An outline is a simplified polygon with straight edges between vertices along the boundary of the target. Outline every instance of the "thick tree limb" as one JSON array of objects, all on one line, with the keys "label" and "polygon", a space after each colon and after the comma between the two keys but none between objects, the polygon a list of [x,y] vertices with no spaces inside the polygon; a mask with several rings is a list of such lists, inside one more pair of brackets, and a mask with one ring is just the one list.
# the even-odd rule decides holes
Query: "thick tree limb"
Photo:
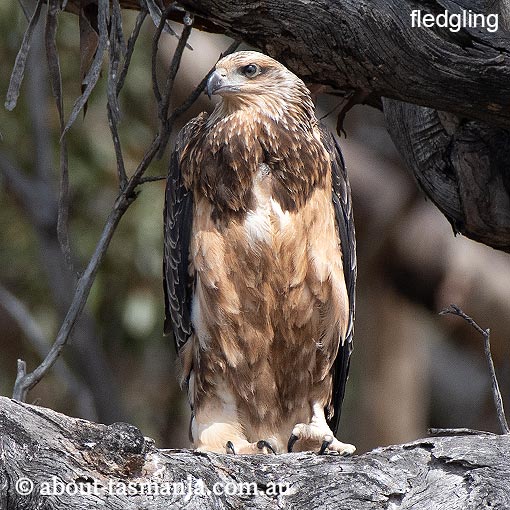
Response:
[{"label": "thick tree limb", "polygon": [[[459,32],[452,32],[445,28],[412,28],[411,11],[420,8],[426,13],[461,12],[462,8],[479,12],[492,12],[499,2],[468,0],[435,0],[431,1],[397,0],[323,0],[316,2],[304,0],[252,0],[241,2],[230,0],[180,0],[180,5],[196,14],[195,26],[220,31],[254,45],[282,62],[310,83],[319,83],[337,90],[356,89],[370,101],[377,103],[380,97],[387,97],[484,120],[500,126],[510,127],[510,40],[500,21],[500,29],[496,32],[473,28],[464,28]],[[138,1],[120,0],[121,7],[137,8]],[[78,0],[73,0],[68,3],[71,10]],[[182,20],[182,14],[176,13],[176,17]]]},{"label": "thick tree limb", "polygon": [[[269,456],[242,456],[207,454],[184,450],[158,450],[136,427],[126,424],[101,425],[68,417],[50,410],[0,397],[0,508],[7,510],[22,510],[50,506],[54,509],[135,509],[148,508],[155,509],[180,508],[205,510],[210,509],[249,508],[254,509],[287,508],[295,510],[312,508],[371,509],[450,509],[508,508],[510,504],[510,466],[506,460],[510,454],[510,436],[476,435],[422,439],[409,444],[380,448],[364,455],[346,459],[335,456],[319,456],[310,453]],[[46,490],[64,492],[59,495],[43,495]],[[33,485],[33,491],[25,496],[19,493]],[[245,492],[228,495],[213,492],[237,491]],[[81,487],[82,494],[72,493]],[[129,489],[133,494],[122,494]]]}]

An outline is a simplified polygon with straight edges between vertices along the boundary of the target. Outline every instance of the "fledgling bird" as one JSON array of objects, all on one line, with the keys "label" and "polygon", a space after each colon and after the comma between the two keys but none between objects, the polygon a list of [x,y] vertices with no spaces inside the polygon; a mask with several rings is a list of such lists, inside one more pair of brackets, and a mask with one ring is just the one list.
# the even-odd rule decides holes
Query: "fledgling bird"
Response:
[{"label": "fledgling bird", "polygon": [[189,122],[180,132],[171,159],[166,191],[164,246],[165,333],[173,332],[192,413],[190,432],[194,447],[207,452],[260,453],[312,450],[353,454],[355,447],[335,439],[352,348],[356,267],[354,229],[349,186],[341,153],[332,135],[318,124],[310,94],[303,82],[280,63],[259,52],[241,51],[220,59],[208,81],[207,92],[221,97],[211,115],[203,113]]}]

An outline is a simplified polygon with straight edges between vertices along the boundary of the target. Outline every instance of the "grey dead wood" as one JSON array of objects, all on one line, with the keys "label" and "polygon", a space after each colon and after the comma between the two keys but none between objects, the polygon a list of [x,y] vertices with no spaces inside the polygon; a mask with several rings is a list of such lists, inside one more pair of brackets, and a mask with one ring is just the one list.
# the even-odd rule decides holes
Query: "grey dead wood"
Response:
[{"label": "grey dead wood", "polygon": [[[181,22],[184,9],[194,13],[194,28],[224,33],[258,48],[284,63],[308,83],[325,85],[330,91],[357,90],[359,99],[380,107],[381,98],[386,97],[483,120],[506,128],[510,127],[510,37],[504,26],[502,14],[498,32],[466,27],[456,33],[444,28],[412,28],[410,13],[414,10],[437,14],[447,9],[453,14],[470,9],[478,13],[499,13],[504,3],[497,0],[321,0],[312,2],[308,0],[248,0],[241,2],[234,0],[179,0],[182,9],[169,13],[169,17]],[[120,0],[121,7],[140,9],[140,0]],[[67,9],[75,12],[80,0],[69,0]],[[171,0],[162,0],[165,5],[171,4]]]},{"label": "grey dead wood", "polygon": [[[65,416],[51,410],[0,397],[0,508],[4,510],[44,508],[81,510],[102,508],[127,510],[180,508],[205,510],[243,508],[260,509],[308,509],[312,508],[365,509],[446,509],[453,510],[506,509],[510,507],[510,435],[483,434],[425,438],[408,444],[379,448],[363,455],[345,458],[307,453],[270,456],[243,456],[208,454],[185,450],[158,450],[135,426],[119,423],[107,426]],[[51,482],[53,475],[72,490],[73,484],[81,485],[83,494],[47,496],[41,494],[45,482]],[[227,487],[239,482],[255,483],[258,494],[221,496],[213,493],[214,483]],[[16,482],[25,476],[34,482],[34,492],[27,497],[16,493]],[[155,487],[184,482],[181,494],[154,495]],[[288,484],[281,494],[273,495],[267,493],[272,483]],[[130,496],[117,493],[131,481],[138,493]],[[189,494],[189,487],[204,494]]]},{"label": "grey dead wood", "polygon": [[454,114],[393,100],[383,99],[384,111],[389,132],[405,162],[421,188],[447,218],[456,232],[503,251],[510,252],[510,175],[507,168],[510,157],[510,139],[508,130],[482,121],[460,117]]}]

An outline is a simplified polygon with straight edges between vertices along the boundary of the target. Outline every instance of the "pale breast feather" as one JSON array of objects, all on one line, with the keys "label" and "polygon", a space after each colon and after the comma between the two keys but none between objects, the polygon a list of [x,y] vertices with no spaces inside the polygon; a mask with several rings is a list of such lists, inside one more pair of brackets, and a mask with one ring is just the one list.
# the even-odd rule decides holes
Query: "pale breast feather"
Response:
[{"label": "pale breast feather", "polygon": [[269,243],[271,239],[271,225],[270,210],[271,204],[269,167],[264,163],[260,164],[257,172],[253,179],[253,185],[252,189],[253,197],[253,206],[246,214],[244,221],[244,225],[248,241],[253,248],[259,242]]}]

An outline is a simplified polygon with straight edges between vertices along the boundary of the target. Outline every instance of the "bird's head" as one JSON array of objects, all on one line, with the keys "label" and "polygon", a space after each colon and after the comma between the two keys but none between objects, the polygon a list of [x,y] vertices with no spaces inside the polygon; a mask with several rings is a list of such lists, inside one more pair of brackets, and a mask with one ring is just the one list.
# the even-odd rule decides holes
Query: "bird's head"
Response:
[{"label": "bird's head", "polygon": [[229,110],[244,105],[249,106],[253,105],[264,109],[275,105],[275,101],[283,104],[287,102],[302,103],[311,103],[309,92],[305,85],[298,77],[279,62],[261,53],[253,51],[241,51],[229,55],[219,60],[207,83],[207,92],[209,96],[216,95],[221,96],[222,102],[230,106]]}]

